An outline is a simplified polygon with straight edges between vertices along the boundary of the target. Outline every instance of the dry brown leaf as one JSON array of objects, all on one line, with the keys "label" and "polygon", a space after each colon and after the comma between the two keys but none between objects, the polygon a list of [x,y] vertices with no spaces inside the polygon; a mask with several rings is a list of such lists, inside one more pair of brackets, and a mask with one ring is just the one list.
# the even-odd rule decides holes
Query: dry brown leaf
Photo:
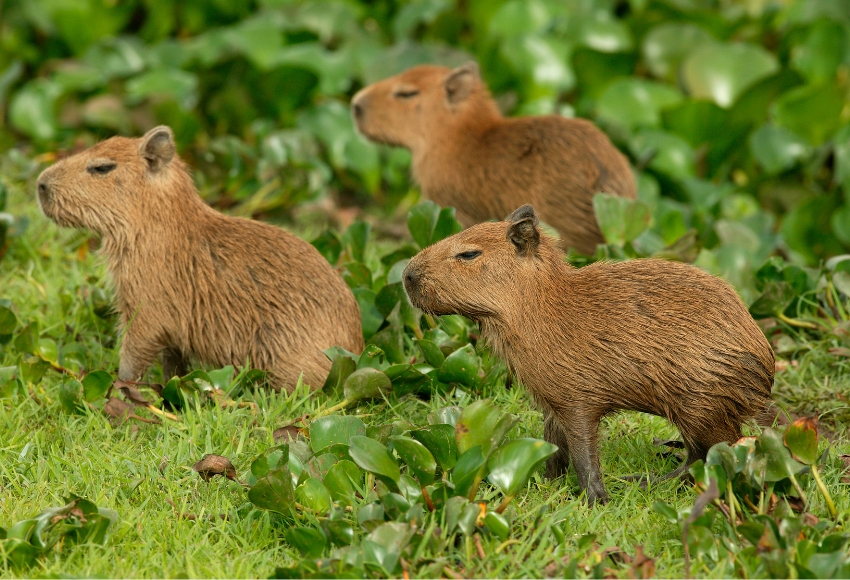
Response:
[{"label": "dry brown leaf", "polygon": [[291,424],[277,429],[273,432],[273,437],[275,444],[284,443],[296,440],[300,433],[300,429]]},{"label": "dry brown leaf", "polygon": [[642,545],[636,545],[636,553],[631,563],[630,576],[634,578],[652,578],[655,573],[655,560],[649,557],[644,554]]},{"label": "dry brown leaf", "polygon": [[103,408],[103,412],[117,423],[119,424],[125,421],[134,415],[134,406],[130,403],[114,397],[110,397],[107,401]]},{"label": "dry brown leaf", "polygon": [[151,404],[142,394],[136,386],[119,380],[115,382],[115,386],[117,386],[121,392],[128,400],[137,405],[144,406],[146,407]]},{"label": "dry brown leaf", "polygon": [[237,476],[235,468],[228,458],[219,455],[207,454],[192,467],[205,481],[209,481],[214,475],[223,475],[231,480],[237,480]]}]

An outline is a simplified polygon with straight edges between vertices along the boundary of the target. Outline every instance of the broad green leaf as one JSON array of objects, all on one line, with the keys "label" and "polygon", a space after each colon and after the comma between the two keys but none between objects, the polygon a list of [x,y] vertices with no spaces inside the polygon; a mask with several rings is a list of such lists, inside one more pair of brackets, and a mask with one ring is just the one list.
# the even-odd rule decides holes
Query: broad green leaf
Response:
[{"label": "broad green leaf", "polygon": [[284,533],[284,538],[286,542],[298,550],[305,558],[317,558],[322,555],[327,546],[327,539],[323,533],[315,528],[300,526],[286,529]]},{"label": "broad green leaf", "polygon": [[386,483],[391,483],[396,487],[400,476],[398,464],[386,447],[373,439],[362,436],[355,436],[351,438],[349,452],[353,460],[358,466],[379,476]]},{"label": "broad green leaf", "polygon": [[756,318],[764,318],[774,316],[784,311],[795,297],[795,293],[793,287],[788,283],[784,281],[778,282],[771,281],[766,284],[763,292],[750,306],[750,313]]},{"label": "broad green leaf", "polygon": [[775,56],[760,46],[746,43],[717,43],[702,44],[693,50],[683,63],[683,77],[690,94],[695,98],[709,98],[723,108],[729,108],[745,90],[757,82],[779,71],[779,64]]},{"label": "broad green leaf", "polygon": [[384,521],[385,512],[383,507],[379,502],[375,502],[360,508],[357,512],[357,516],[358,524],[368,531],[372,530]]},{"label": "broad green leaf", "polygon": [[329,491],[333,500],[341,503],[345,505],[352,505],[356,492],[361,485],[362,475],[358,467],[352,462],[348,460],[341,460],[329,468],[323,480]]},{"label": "broad green leaf", "polygon": [[346,546],[352,544],[354,537],[354,529],[351,523],[345,520],[326,520],[322,522],[322,527],[333,545],[336,546]]},{"label": "broad green leaf", "polygon": [[285,515],[293,505],[295,501],[292,479],[288,467],[283,467],[270,472],[254,484],[248,492],[248,500],[258,507]]},{"label": "broad green leaf", "polygon": [[408,214],[408,227],[412,237],[420,249],[428,246],[449,236],[459,232],[462,228],[454,216],[455,212],[454,208],[441,208],[431,200],[426,200],[413,207]]},{"label": "broad green leaf", "polygon": [[791,52],[791,66],[805,76],[810,81],[816,83],[832,79],[841,63],[842,53],[846,54],[850,33],[847,26],[832,20],[821,20],[813,25],[809,30],[804,41],[793,48]]},{"label": "broad green leaf", "polygon": [[81,411],[84,407],[82,397],[82,385],[77,379],[72,378],[62,381],[59,390],[59,399],[65,412],[73,414]]},{"label": "broad green leaf", "polygon": [[336,395],[341,394],[345,381],[356,369],[357,362],[350,357],[345,355],[337,355],[334,359],[330,370],[322,389],[326,393],[330,395]]},{"label": "broad green leaf", "polygon": [[818,459],[818,432],[816,419],[805,417],[796,420],[787,427],[783,439],[784,444],[790,451],[794,460],[807,465],[814,465]]},{"label": "broad green leaf", "polygon": [[779,481],[797,473],[804,469],[805,465],[796,461],[792,456],[788,448],[784,445],[781,432],[769,427],[756,439],[756,452],[762,454],[766,460],[766,470],[764,474],[764,481],[769,482]]},{"label": "broad green leaf", "polygon": [[348,286],[353,289],[356,288],[371,288],[372,284],[372,274],[369,268],[360,262],[348,262],[344,267],[342,274],[343,278]]},{"label": "broad green leaf", "polygon": [[455,382],[468,387],[474,387],[478,385],[480,381],[479,372],[480,360],[473,345],[469,344],[464,347],[457,350],[448,356],[440,368],[439,375],[439,380],[446,383]]},{"label": "broad green leaf", "polygon": [[385,354],[383,350],[375,345],[367,344],[360,356],[357,363],[357,369],[370,368],[374,368],[379,370],[383,370],[389,366],[385,361]]},{"label": "broad green leaf", "polygon": [[505,517],[498,513],[488,510],[488,511],[484,518],[483,522],[487,529],[502,541],[507,540],[510,532],[510,527]]},{"label": "broad green leaf", "polygon": [[163,67],[153,69],[129,80],[125,86],[129,97],[137,102],[152,96],[160,96],[164,95],[172,98],[185,110],[191,109],[197,102],[198,79],[196,75],[177,68]]},{"label": "broad green leaf", "polygon": [[107,371],[95,371],[87,374],[81,381],[85,400],[89,402],[93,402],[102,398],[107,392],[113,381],[112,377]]},{"label": "broad green leaf", "polygon": [[476,445],[460,455],[452,470],[451,478],[454,485],[454,494],[468,497],[473,494],[478,485],[485,475],[486,462],[486,458],[482,452],[481,445]]},{"label": "broad green leaf", "polygon": [[665,84],[640,79],[628,78],[614,80],[606,89],[597,103],[597,114],[601,119],[617,123],[629,129],[639,126],[659,127],[661,120],[661,111],[676,105],[682,101],[682,95],[677,89]]},{"label": "broad green leaf", "polygon": [[491,455],[488,461],[489,474],[488,480],[499,487],[506,496],[512,497],[526,484],[530,476],[544,461],[558,450],[557,446],[542,440],[527,438],[520,438],[508,442],[495,450]]},{"label": "broad green leaf", "polygon": [[353,416],[330,415],[330,416],[321,417],[312,422],[309,429],[311,449],[316,453],[335,444],[349,445],[351,437],[366,435],[366,427],[362,420]]},{"label": "broad green leaf", "polygon": [[238,52],[244,55],[256,66],[262,70],[268,70],[277,64],[279,52],[283,47],[283,38],[279,27],[272,21],[262,15],[244,20],[237,25],[228,28],[225,34],[228,43]]},{"label": "broad green leaf", "polygon": [[846,102],[842,92],[836,84],[830,82],[818,85],[813,84],[792,89],[779,96],[770,108],[771,115],[775,123],[806,139],[814,146],[819,146],[835,134],[840,125],[840,116]]},{"label": "broad green leaf", "polygon": [[676,80],[681,61],[695,48],[713,41],[712,35],[703,28],[694,24],[675,22],[664,22],[653,28],[645,35],[641,48],[645,63],[654,76],[672,81]]},{"label": "broad green leaf", "polygon": [[763,125],[750,136],[749,144],[752,155],[768,175],[775,175],[791,168],[796,164],[810,156],[812,149],[805,140],[784,128],[771,125]]},{"label": "broad green leaf", "polygon": [[342,251],[342,243],[339,237],[331,230],[326,230],[320,235],[310,242],[331,265],[336,265]]},{"label": "broad green leaf", "polygon": [[409,364],[399,364],[388,367],[385,371],[385,373],[392,383],[392,390],[398,398],[411,393],[427,392],[431,385],[431,379],[413,366]]},{"label": "broad green leaf", "polygon": [[392,383],[385,373],[376,369],[368,368],[362,368],[354,372],[346,379],[343,389],[345,399],[351,402],[366,399],[377,398],[389,393],[392,391]]},{"label": "broad green leaf", "polygon": [[253,460],[250,469],[250,475],[248,481],[249,485],[266,476],[272,471],[287,465],[289,461],[289,444],[283,444],[281,445],[272,447],[265,450],[257,457]]},{"label": "broad green leaf", "polygon": [[358,304],[360,312],[364,338],[369,339],[377,332],[383,323],[384,318],[375,306],[375,302],[377,294],[372,290],[367,288],[354,288],[352,291]]},{"label": "broad green leaf", "polygon": [[436,462],[434,457],[425,445],[413,438],[402,436],[397,436],[389,438],[394,450],[411,471],[413,476],[419,483],[421,488],[431,484],[434,480],[436,468]]},{"label": "broad green leaf", "polygon": [[439,464],[443,471],[451,470],[457,460],[458,453],[457,444],[455,438],[455,430],[454,425],[442,423],[438,423],[427,427],[411,431],[410,436],[420,442],[428,449]]},{"label": "broad green leaf", "polygon": [[363,542],[364,553],[370,552],[375,556],[377,561],[390,575],[394,575],[402,552],[413,536],[415,529],[406,523],[398,522],[388,522],[378,526],[367,535]]},{"label": "broad green leaf", "polygon": [[436,368],[440,368],[445,360],[445,356],[439,348],[433,341],[425,339],[417,340],[416,342],[422,352],[424,357],[428,364]]},{"label": "broad green leaf", "polygon": [[440,15],[452,6],[450,0],[420,0],[420,1],[403,4],[395,15],[393,22],[394,37],[398,40],[408,38],[420,24],[430,24]]},{"label": "broad green leaf", "polygon": [[692,147],[683,138],[668,132],[648,128],[639,130],[630,141],[630,148],[634,156],[639,159],[648,159],[650,168],[675,179],[686,179],[694,176],[696,171],[696,154]]},{"label": "broad green leaf", "polygon": [[12,310],[4,306],[0,306],[0,335],[9,335],[13,333],[18,323],[17,317]]},{"label": "broad green leaf", "polygon": [[54,138],[58,129],[58,123],[55,112],[56,101],[60,95],[60,89],[58,85],[45,79],[37,79],[31,81],[13,95],[9,104],[8,115],[11,125],[23,133],[38,141],[46,141]]},{"label": "broad green leaf", "polygon": [[347,228],[342,237],[343,244],[349,252],[352,258],[358,262],[363,262],[366,248],[371,230],[371,224],[359,220],[354,222]]},{"label": "broad green leaf", "polygon": [[453,430],[454,429],[461,414],[462,410],[459,406],[446,406],[431,412],[428,416],[428,421],[430,425],[445,424],[451,425]]},{"label": "broad green leaf", "polygon": [[490,399],[483,399],[474,402],[463,409],[455,427],[455,436],[459,453],[463,454],[473,447],[480,446],[482,454],[486,457],[490,455],[491,451],[498,446],[503,438],[514,424],[514,419],[510,414],[506,414],[495,406]]},{"label": "broad green leaf", "polygon": [[597,193],[593,198],[593,204],[596,218],[605,239],[608,243],[620,246],[635,239],[650,226],[651,216],[648,206],[639,200],[628,199],[605,193]]},{"label": "broad green leaf", "polygon": [[300,485],[295,489],[295,497],[297,502],[306,507],[321,515],[325,514],[330,508],[332,504],[332,500],[331,495],[328,489],[321,480],[315,477],[309,477]]}]

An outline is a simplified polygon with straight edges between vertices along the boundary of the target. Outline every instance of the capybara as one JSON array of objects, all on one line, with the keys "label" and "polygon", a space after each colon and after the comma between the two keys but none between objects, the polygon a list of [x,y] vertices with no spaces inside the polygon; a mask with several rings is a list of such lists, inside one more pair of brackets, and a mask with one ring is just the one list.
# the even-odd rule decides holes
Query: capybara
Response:
[{"label": "capybara", "polygon": [[598,425],[604,415],[622,410],[634,410],[664,417],[677,426],[687,448],[687,461],[667,477],[685,474],[688,464],[705,457],[709,448],[720,441],[735,442],[741,435],[742,423],[767,413],[775,369],[772,348],[733,289],[725,282],[691,265],[653,259],[597,263],[578,269],[567,264],[553,239],[541,234],[533,207],[525,204],[505,221],[480,224],[424,249],[411,260],[402,277],[411,303],[433,315],[462,314],[478,322],[483,336],[545,411],[544,437],[560,449],[546,464],[547,477],[559,476],[571,462],[589,501],[607,501],[598,455]]},{"label": "capybara", "polygon": [[458,218],[465,227],[492,219],[501,220],[522,203],[531,203],[538,209],[541,219],[559,231],[562,246],[590,254],[604,240],[597,223],[593,207],[593,195],[602,192],[632,198],[636,197],[636,187],[628,162],[604,134],[589,121],[553,115],[512,118],[503,117],[481,78],[477,64],[469,63],[455,69],[427,65],[414,67],[398,75],[370,85],[358,92],[352,100],[352,113],[360,132],[373,141],[408,148],[412,155],[412,172],[424,195],[442,206],[455,206]]},{"label": "capybara", "polygon": [[119,379],[138,380],[161,353],[164,379],[184,373],[190,357],[214,366],[247,364],[268,371],[273,388],[292,390],[303,371],[306,384],[320,388],[331,366],[322,350],[337,345],[358,353],[363,347],[359,308],[350,290],[319,252],[308,243],[273,225],[220,214],[204,203],[176,149],[171,129],[160,125],[138,139],[114,137],[52,165],[40,175],[36,189],[43,213],[61,226],[91,229],[102,237],[101,247],[114,288],[121,343]]}]

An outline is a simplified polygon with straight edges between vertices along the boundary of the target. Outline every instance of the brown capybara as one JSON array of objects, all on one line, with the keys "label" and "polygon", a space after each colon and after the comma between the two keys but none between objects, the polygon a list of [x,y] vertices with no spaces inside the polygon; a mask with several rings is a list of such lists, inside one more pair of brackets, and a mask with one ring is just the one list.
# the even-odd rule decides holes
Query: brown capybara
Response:
[{"label": "brown capybara", "polygon": [[161,353],[164,379],[183,373],[190,357],[215,366],[250,364],[269,373],[274,388],[292,390],[303,371],[306,384],[321,387],[331,364],[321,350],[337,345],[358,353],[364,347],[359,309],[352,292],[313,246],[273,225],[222,215],[203,203],[184,162],[177,154],[171,129],[160,125],[138,139],[114,137],[54,164],[39,175],[37,191],[43,213],[61,226],[91,229],[102,236],[102,250],[115,289],[121,344],[119,379],[138,380]]},{"label": "brown capybara", "polygon": [[480,224],[432,245],[413,257],[402,276],[411,303],[432,315],[461,314],[478,321],[482,335],[545,410],[544,438],[560,447],[547,464],[547,477],[559,476],[571,462],[590,502],[607,501],[598,458],[597,433],[601,417],[622,410],[634,410],[665,417],[678,427],[688,452],[687,462],[666,477],[683,475],[691,462],[704,457],[711,446],[722,441],[733,442],[740,437],[742,424],[768,411],[775,367],[771,347],[733,289],[725,282],[691,265],[651,259],[613,263],[599,262],[580,269],[568,265],[553,239],[541,234],[533,207],[524,205],[503,222]]},{"label": "brown capybara", "polygon": [[359,131],[373,141],[404,147],[411,151],[413,175],[424,195],[442,206],[455,206],[458,218],[465,227],[492,219],[501,220],[522,203],[531,203],[538,209],[541,219],[559,231],[563,247],[589,254],[604,240],[596,220],[592,201],[595,194],[601,192],[632,198],[636,197],[636,187],[628,162],[603,133],[587,120],[550,116],[504,118],[481,78],[476,63],[469,63],[455,69],[427,65],[414,67],[401,74],[375,83],[358,92],[352,100],[352,113]]}]

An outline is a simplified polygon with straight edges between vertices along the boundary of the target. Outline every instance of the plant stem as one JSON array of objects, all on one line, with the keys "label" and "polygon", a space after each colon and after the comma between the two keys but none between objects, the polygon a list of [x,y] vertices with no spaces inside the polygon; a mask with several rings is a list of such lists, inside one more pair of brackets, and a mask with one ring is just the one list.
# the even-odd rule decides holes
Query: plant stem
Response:
[{"label": "plant stem", "polygon": [[734,496],[731,479],[727,479],[727,499],[729,504],[730,516],[730,521],[734,532],[737,537],[737,531],[736,514],[735,505],[736,501]]},{"label": "plant stem", "polygon": [[436,508],[425,487],[426,486],[422,486],[421,489],[423,496],[424,500],[429,511],[434,512]]},{"label": "plant stem", "polygon": [[789,474],[789,478],[792,484],[800,496],[800,497],[804,503],[804,505],[809,503],[806,496],[798,482],[796,478],[793,474]]},{"label": "plant stem", "polygon": [[812,474],[820,491],[823,496],[830,514],[833,519],[837,517],[837,511],[833,500],[828,490],[822,480],[816,466],[812,463],[811,468]]},{"label": "plant stem", "polygon": [[821,328],[819,326],[811,322],[805,321],[799,319],[793,318],[788,317],[782,313],[777,313],[776,318],[781,321],[790,326],[809,329],[815,330],[819,330]]},{"label": "plant stem", "polygon": [[503,512],[507,507],[514,497],[515,496],[506,496],[500,504],[495,511],[499,514],[503,513]]},{"label": "plant stem", "polygon": [[310,421],[314,421],[316,419],[333,413],[346,407],[352,402],[347,399],[345,399],[337,404],[333,406],[320,411],[310,417]]}]

